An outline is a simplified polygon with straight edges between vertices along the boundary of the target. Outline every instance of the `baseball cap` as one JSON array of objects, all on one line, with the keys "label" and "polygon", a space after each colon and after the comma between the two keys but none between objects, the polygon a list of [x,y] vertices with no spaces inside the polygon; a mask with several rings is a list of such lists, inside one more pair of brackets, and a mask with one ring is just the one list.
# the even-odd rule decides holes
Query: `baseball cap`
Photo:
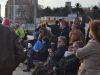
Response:
[{"label": "baseball cap", "polygon": [[38,36],[39,34],[39,32],[37,31],[32,34]]}]

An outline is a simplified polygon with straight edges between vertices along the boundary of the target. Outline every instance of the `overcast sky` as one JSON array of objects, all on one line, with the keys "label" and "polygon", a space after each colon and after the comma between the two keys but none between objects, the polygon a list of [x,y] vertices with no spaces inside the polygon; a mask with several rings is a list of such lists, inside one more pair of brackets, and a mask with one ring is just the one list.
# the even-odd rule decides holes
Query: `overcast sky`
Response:
[{"label": "overcast sky", "polygon": [[[63,6],[61,7],[65,6],[65,2],[67,1],[71,1],[72,2],[72,6],[75,6],[76,3],[80,3],[83,7],[88,7],[96,5],[98,5],[98,4],[100,1],[100,0],[38,0],[38,3],[44,6],[44,7],[49,6],[53,8],[54,7],[59,7]],[[1,16],[4,17],[5,13],[5,5],[7,1],[8,0],[2,0],[0,1],[1,7]]]}]

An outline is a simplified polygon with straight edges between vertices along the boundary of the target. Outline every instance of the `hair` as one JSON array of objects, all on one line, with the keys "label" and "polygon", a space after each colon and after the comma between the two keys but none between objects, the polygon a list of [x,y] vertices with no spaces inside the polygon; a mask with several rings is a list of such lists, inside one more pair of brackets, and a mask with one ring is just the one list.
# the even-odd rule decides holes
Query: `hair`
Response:
[{"label": "hair", "polygon": [[73,21],[69,21],[70,24],[73,24]]},{"label": "hair", "polygon": [[79,48],[85,47],[84,46],[84,45],[82,41],[77,41],[73,43],[75,46],[79,46]]},{"label": "hair", "polygon": [[61,39],[67,46],[67,40],[65,36],[59,36],[58,39]]},{"label": "hair", "polygon": [[100,42],[100,20],[92,20],[89,25],[90,27],[91,33],[92,31],[92,36],[94,36],[94,39],[98,42]]},{"label": "hair", "polygon": [[71,44],[70,42],[68,46],[72,46],[73,44],[73,42],[71,42]]},{"label": "hair", "polygon": [[46,30],[46,28],[42,27],[39,29],[40,34],[42,29],[43,30],[45,34]]},{"label": "hair", "polygon": [[77,17],[75,18],[74,18],[73,22],[76,23],[80,23],[80,19]]},{"label": "hair", "polygon": [[59,24],[59,21],[57,20],[56,19],[55,24]]},{"label": "hair", "polygon": [[66,26],[67,24],[67,22],[65,21],[61,21],[62,25]]},{"label": "hair", "polygon": [[79,29],[79,25],[81,24],[78,23],[73,23],[74,26],[78,29]]},{"label": "hair", "polygon": [[47,43],[49,43],[49,38],[46,36],[45,36],[41,39]]},{"label": "hair", "polygon": [[85,38],[82,32],[78,29],[77,29],[73,31],[70,37],[70,38],[69,42],[72,43],[70,42],[81,41],[84,43],[85,46]]}]

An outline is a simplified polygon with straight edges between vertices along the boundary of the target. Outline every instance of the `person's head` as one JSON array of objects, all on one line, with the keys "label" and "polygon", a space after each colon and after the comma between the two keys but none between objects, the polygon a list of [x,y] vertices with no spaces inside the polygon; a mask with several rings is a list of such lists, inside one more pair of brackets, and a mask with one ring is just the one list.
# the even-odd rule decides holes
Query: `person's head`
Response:
[{"label": "person's head", "polygon": [[9,27],[13,28],[11,29],[15,29],[15,26],[13,25]]},{"label": "person's head", "polygon": [[19,25],[22,25],[23,23],[24,22],[19,22]]},{"label": "person's head", "polygon": [[73,22],[71,21],[69,21],[69,24],[68,24],[71,29]]},{"label": "person's head", "polygon": [[44,44],[50,43],[49,42],[49,38],[45,36],[42,38],[43,45]]},{"label": "person's head", "polygon": [[78,29],[79,25],[79,23],[73,23],[71,28],[72,30],[73,31],[77,29]]},{"label": "person's head", "polygon": [[70,52],[74,51],[73,50],[73,43],[69,43],[68,50]]},{"label": "person's head", "polygon": [[73,51],[76,55],[76,51],[80,48],[84,47],[84,45],[82,41],[77,41],[73,43]]},{"label": "person's head", "polygon": [[77,16],[75,19],[74,17],[73,23],[80,23],[80,20]]},{"label": "person's head", "polygon": [[39,33],[38,31],[37,31],[33,33],[34,37],[34,39],[38,39]]},{"label": "person's head", "polygon": [[42,27],[39,29],[39,31],[41,34],[45,34],[46,30],[46,28]]},{"label": "person's head", "polygon": [[57,21],[56,19],[55,24],[58,25],[59,23],[58,19]]},{"label": "person's head", "polygon": [[81,41],[85,44],[85,38],[82,32],[78,29],[76,30],[74,30],[71,35],[70,38],[69,42],[72,43],[70,42]]},{"label": "person's head", "polygon": [[0,25],[2,22],[2,20],[0,20]]},{"label": "person's head", "polygon": [[15,23],[16,29],[20,27],[19,23],[17,23],[16,24]]},{"label": "person's head", "polygon": [[64,36],[59,36],[58,39],[58,44],[57,42],[58,45],[56,46],[60,47],[66,45],[67,41],[66,37]]},{"label": "person's head", "polygon": [[66,27],[67,26],[67,22],[65,21],[61,21],[60,24],[60,29],[62,29]]},{"label": "person's head", "polygon": [[98,42],[100,42],[100,20],[94,20],[92,21],[91,21],[89,25],[90,25],[90,34],[92,35],[93,39],[94,39]]},{"label": "person's head", "polygon": [[10,20],[8,18],[4,18],[2,22],[3,25],[10,26]]}]

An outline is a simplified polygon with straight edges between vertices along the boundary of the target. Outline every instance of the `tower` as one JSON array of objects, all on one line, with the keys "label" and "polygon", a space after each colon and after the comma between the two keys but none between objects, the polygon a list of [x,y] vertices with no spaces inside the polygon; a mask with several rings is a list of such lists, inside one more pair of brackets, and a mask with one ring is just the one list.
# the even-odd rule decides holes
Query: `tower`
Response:
[{"label": "tower", "polygon": [[72,9],[71,2],[69,1],[67,2],[65,2],[65,8],[66,6],[71,13]]}]

